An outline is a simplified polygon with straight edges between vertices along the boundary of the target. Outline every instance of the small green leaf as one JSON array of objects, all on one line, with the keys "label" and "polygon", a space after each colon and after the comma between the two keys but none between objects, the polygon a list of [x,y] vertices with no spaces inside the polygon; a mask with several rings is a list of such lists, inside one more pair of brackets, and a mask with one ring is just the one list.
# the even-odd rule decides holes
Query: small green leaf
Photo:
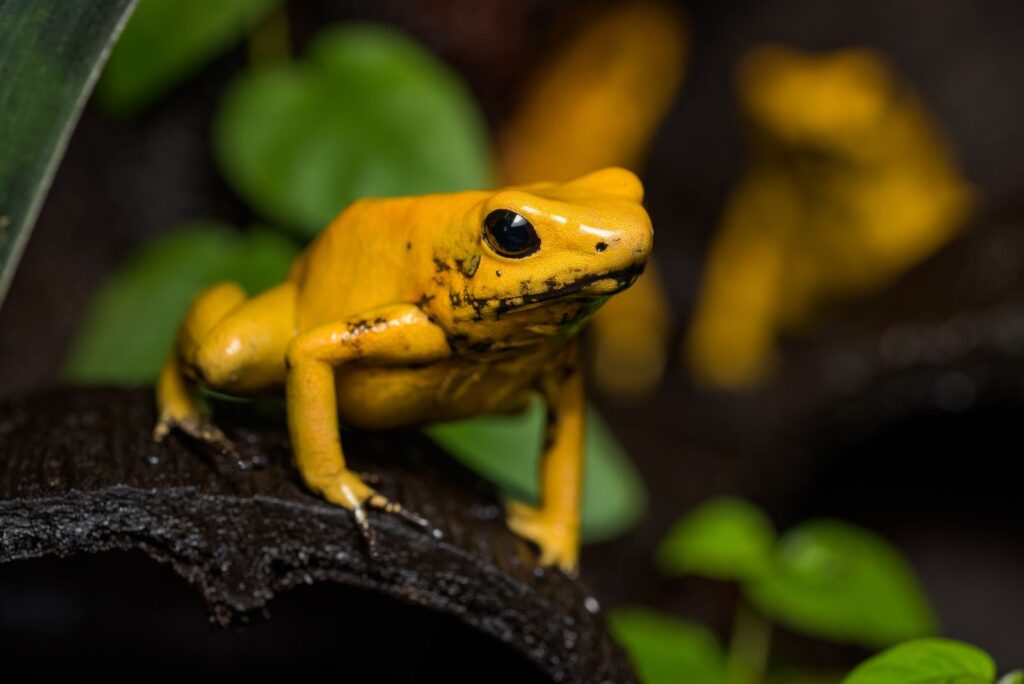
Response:
[{"label": "small green leaf", "polygon": [[282,1],[278,0],[142,0],[115,49],[97,87],[97,100],[106,110],[116,114],[129,114],[140,110],[164,92],[183,81],[214,57],[230,48]]},{"label": "small green leaf", "polygon": [[611,633],[629,655],[643,684],[723,684],[726,680],[726,666],[723,651],[713,635],[701,625],[643,608],[630,607],[611,610],[607,616]]},{"label": "small green leaf", "polygon": [[79,329],[64,370],[64,378],[72,382],[125,384],[148,383],[154,381],[171,346],[179,323],[194,296],[207,286],[222,279],[240,282],[252,294],[283,279],[297,250],[292,242],[266,231],[240,232],[217,223],[196,223],[181,227],[150,243],[134,255],[106,280],[94,297]]},{"label": "small green leaf", "polygon": [[276,221],[295,228],[308,237],[320,231],[342,209],[357,198],[453,191],[489,185],[489,150],[483,121],[468,91],[456,75],[416,43],[395,30],[371,25],[347,25],[322,32],[313,44],[304,63],[260,68],[241,76],[227,92],[216,115],[213,138],[216,157],[226,178],[251,206]]},{"label": "small green leaf", "polygon": [[998,680],[997,684],[1024,684],[1024,670],[1018,670],[1006,674]]},{"label": "small green leaf", "polygon": [[675,523],[657,551],[656,560],[659,567],[664,573],[672,575],[693,574],[717,579],[740,581],[755,578],[766,570],[776,535],[772,523],[762,511],[749,502],[737,498],[723,497],[708,501]]},{"label": "small green leaf", "polygon": [[76,122],[111,46],[134,6],[134,0],[105,0],[101,2],[68,2],[64,0],[0,0],[0,302],[6,291]]},{"label": "small green leaf", "polygon": [[869,659],[858,666],[844,679],[842,684],[992,684],[996,674],[995,664],[988,655],[976,647],[955,641],[942,639],[922,639],[897,645]]},{"label": "small green leaf", "polygon": [[[457,422],[437,424],[426,428],[426,434],[467,466],[494,482],[508,495],[536,501],[538,494],[538,462],[545,422],[543,401],[533,401],[522,414],[485,416]],[[642,481],[628,457],[594,408],[590,406],[587,416],[585,475],[582,509],[582,531],[585,542],[594,542],[609,539],[625,531],[639,519],[646,507],[646,494]]]},{"label": "small green leaf", "polygon": [[805,522],[783,535],[762,578],[744,586],[753,605],[770,619],[819,638],[862,644],[869,647],[883,647],[901,641],[934,633],[936,627],[934,617],[913,570],[897,549],[880,537],[865,529],[836,520],[821,519]]}]

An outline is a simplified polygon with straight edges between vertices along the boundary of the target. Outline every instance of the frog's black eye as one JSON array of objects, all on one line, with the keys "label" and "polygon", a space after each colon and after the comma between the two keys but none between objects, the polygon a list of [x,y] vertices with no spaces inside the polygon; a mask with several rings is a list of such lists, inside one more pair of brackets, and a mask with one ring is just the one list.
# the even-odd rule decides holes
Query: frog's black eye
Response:
[{"label": "frog's black eye", "polygon": [[536,252],[540,246],[540,239],[530,222],[522,216],[512,211],[504,209],[498,209],[489,213],[484,221],[484,236],[489,246],[499,255],[512,258],[521,258]]}]

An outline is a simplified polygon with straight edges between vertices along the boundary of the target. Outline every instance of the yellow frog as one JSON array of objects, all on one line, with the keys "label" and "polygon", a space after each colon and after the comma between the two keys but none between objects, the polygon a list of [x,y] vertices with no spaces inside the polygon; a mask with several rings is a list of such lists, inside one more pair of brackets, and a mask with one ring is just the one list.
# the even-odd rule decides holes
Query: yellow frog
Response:
[{"label": "yellow frog", "polygon": [[541,548],[540,562],[572,573],[577,565],[585,405],[575,334],[584,320],[611,295],[631,285],[644,268],[652,247],[653,229],[641,204],[643,189],[635,174],[612,167],[563,184],[541,183],[504,189],[358,201],[345,210],[296,260],[286,281],[250,299],[234,282],[215,285],[198,296],[187,313],[156,388],[160,418],[154,434],[159,441],[174,427],[205,441],[226,446],[226,437],[203,416],[194,398],[194,384],[240,396],[284,386],[294,459],[307,485],[333,503],[352,510],[363,534],[371,536],[365,508],[374,507],[419,520],[376,492],[345,466],[338,422],[369,430],[449,420],[524,407],[532,391],[540,391],[548,403],[550,416],[540,475],[541,505],[509,504],[509,527]]},{"label": "yellow frog", "polygon": [[776,337],[800,332],[830,303],[880,290],[916,263],[934,253],[964,226],[974,204],[974,191],[963,177],[945,138],[909,85],[901,80],[883,56],[869,49],[855,48],[810,55],[784,46],[757,47],[744,58],[738,71],[738,90],[749,133],[749,159],[746,171],[730,197],[708,259],[702,291],[687,344],[688,361],[696,377],[718,387],[741,390],[766,378],[776,363]]}]

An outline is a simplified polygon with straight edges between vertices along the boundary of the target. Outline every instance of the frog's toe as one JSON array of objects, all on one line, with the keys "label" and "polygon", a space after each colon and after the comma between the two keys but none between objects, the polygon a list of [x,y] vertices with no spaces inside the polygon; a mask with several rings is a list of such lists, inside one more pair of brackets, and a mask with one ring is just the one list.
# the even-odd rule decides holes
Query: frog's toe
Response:
[{"label": "frog's toe", "polygon": [[397,502],[391,501],[379,494],[374,494],[368,501],[369,505],[384,511],[398,516],[407,522],[423,529],[433,531],[428,520],[410,511]]},{"label": "frog's toe", "polygon": [[193,439],[213,447],[223,455],[237,456],[237,450],[229,438],[209,419],[200,415],[175,416],[163,414],[152,432],[155,441],[161,441],[174,429],[179,430]]},{"label": "frog's toe", "polygon": [[328,486],[317,487],[329,501],[352,511],[357,525],[368,546],[371,557],[376,557],[376,538],[367,513],[368,508],[373,508],[398,516],[408,523],[435,533],[426,519],[406,509],[400,504],[388,499],[371,488],[358,476],[351,472],[347,472]]},{"label": "frog's toe", "polygon": [[572,527],[558,521],[545,510],[519,502],[512,501],[506,504],[508,526],[514,533],[536,544],[540,550],[540,556],[538,562],[541,566],[557,566],[569,576],[575,576],[577,571],[578,551],[577,535]]}]

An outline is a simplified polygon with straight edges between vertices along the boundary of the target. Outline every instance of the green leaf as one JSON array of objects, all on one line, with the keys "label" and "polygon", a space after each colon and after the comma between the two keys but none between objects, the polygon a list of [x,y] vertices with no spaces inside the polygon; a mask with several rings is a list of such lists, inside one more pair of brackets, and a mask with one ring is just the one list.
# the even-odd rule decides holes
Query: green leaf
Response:
[{"label": "green leaf", "polygon": [[[456,422],[431,425],[424,430],[430,437],[467,466],[494,482],[508,495],[536,501],[538,496],[537,475],[540,448],[545,427],[545,413],[543,401],[533,401],[522,414],[483,416]],[[646,507],[646,494],[642,481],[628,457],[594,408],[589,406],[587,417],[585,475],[582,508],[582,530],[584,541],[591,542],[606,540],[623,532],[637,522]]]},{"label": "green leaf", "polygon": [[0,302],[3,298],[79,115],[111,46],[134,5],[134,0],[105,0],[101,2],[68,2],[64,0],[0,0]]},{"label": "green leaf", "polygon": [[996,674],[995,666],[991,658],[978,648],[956,641],[941,639],[922,639],[901,644],[871,658],[859,665],[843,680],[843,684],[992,684]]},{"label": "green leaf", "polygon": [[281,0],[142,0],[115,49],[97,87],[97,100],[108,112],[124,115],[140,110],[166,91],[183,81],[209,61],[235,44],[261,20],[280,4]]},{"label": "green leaf", "polygon": [[1024,670],[1018,670],[1006,674],[1000,678],[997,684],[1024,684]]},{"label": "green leaf", "polygon": [[868,530],[836,520],[822,519],[805,522],[787,532],[776,547],[766,575],[744,587],[752,604],[769,618],[810,635],[829,640],[858,643],[870,647],[882,647],[901,641],[934,633],[936,628],[934,616],[913,570],[895,547]]},{"label": "green leaf", "polygon": [[369,25],[347,25],[327,30],[316,39],[304,63],[263,67],[241,76],[227,92],[216,115],[213,140],[216,157],[226,178],[251,206],[277,222],[294,227],[307,237],[316,234],[350,202],[365,196],[387,196],[441,192],[488,186],[489,149],[483,120],[464,85],[448,68],[410,39],[392,29]]},{"label": "green leaf", "polygon": [[657,551],[656,560],[660,569],[667,574],[674,575],[692,574],[723,580],[741,581],[754,578],[762,574],[768,565],[776,534],[772,523],[760,509],[745,500],[729,497],[723,497],[708,501],[675,523]]},{"label": "green leaf", "polygon": [[643,608],[630,607],[614,609],[607,616],[611,633],[629,655],[643,684],[723,684],[726,680],[725,657],[714,636],[701,625]]},{"label": "green leaf", "polygon": [[283,280],[297,249],[293,243],[275,234],[265,231],[240,232],[218,223],[195,223],[181,227],[146,245],[106,280],[92,300],[74,341],[64,372],[65,380],[82,383],[142,384],[154,381],[175,337],[177,328],[193,297],[210,284],[222,280],[236,280],[252,294]]}]

